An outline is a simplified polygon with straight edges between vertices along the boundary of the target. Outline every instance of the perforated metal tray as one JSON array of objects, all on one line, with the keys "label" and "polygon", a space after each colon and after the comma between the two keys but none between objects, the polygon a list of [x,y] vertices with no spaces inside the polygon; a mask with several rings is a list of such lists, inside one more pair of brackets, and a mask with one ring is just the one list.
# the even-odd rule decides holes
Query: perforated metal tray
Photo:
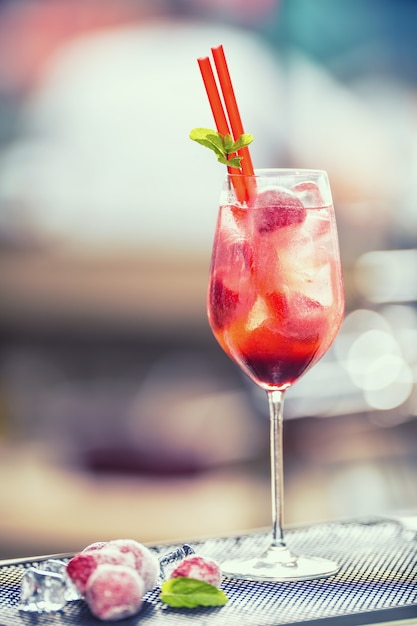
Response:
[{"label": "perforated metal tray", "polygon": [[[327,579],[287,583],[263,583],[224,578],[223,588],[229,598],[228,604],[222,608],[174,609],[165,606],[159,601],[157,588],[147,595],[143,607],[137,616],[117,622],[126,626],[140,625],[153,626],[197,625],[258,626],[300,625],[311,626],[354,626],[405,619],[407,624],[417,623],[417,538],[395,521],[380,519],[338,523],[330,523],[286,531],[287,544],[296,551],[336,559],[341,567],[338,574]],[[19,612],[20,582],[26,568],[37,564],[41,558],[24,561],[0,563],[0,626],[47,625],[98,625],[100,621],[93,617],[83,600],[67,603],[64,609],[53,614]],[[196,551],[220,560],[230,556],[256,554],[268,546],[269,530],[261,530],[250,534],[200,541],[192,544]],[[177,547],[164,545],[151,547],[159,556]]]}]

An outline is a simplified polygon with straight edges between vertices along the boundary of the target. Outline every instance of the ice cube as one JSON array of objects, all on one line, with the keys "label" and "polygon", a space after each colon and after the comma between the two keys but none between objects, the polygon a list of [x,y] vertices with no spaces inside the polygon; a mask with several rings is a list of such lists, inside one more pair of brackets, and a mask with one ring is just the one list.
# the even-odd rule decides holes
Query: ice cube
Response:
[{"label": "ice cube", "polygon": [[293,187],[292,191],[294,192],[301,201],[305,208],[315,207],[319,207],[324,205],[324,201],[321,193],[319,188],[315,182],[311,181],[305,181],[300,183]]},{"label": "ice cube", "polygon": [[32,612],[51,612],[58,611],[64,607],[67,601],[67,584],[66,577],[60,574],[53,572],[31,567],[25,573],[22,579],[21,586],[21,592],[19,609],[23,611]]},{"label": "ice cube", "polygon": [[[217,292],[217,299],[225,306],[226,311],[235,308],[238,301],[242,299],[244,293],[246,300],[249,296],[249,284],[251,272],[251,249],[248,243],[242,239],[223,238],[218,240],[213,257],[213,277],[211,283]],[[215,302],[211,304],[218,306]],[[212,295],[216,295],[214,291]]]},{"label": "ice cube", "polygon": [[332,258],[326,247],[317,244],[306,230],[301,229],[292,239],[292,245],[281,250],[279,254],[279,267],[283,283],[294,293],[300,293],[310,299],[318,302],[324,306],[331,306],[333,302],[332,283]]},{"label": "ice cube", "polygon": [[303,288],[303,294],[309,298],[318,302],[325,307],[329,307],[333,304],[332,275],[330,261],[321,266],[317,266],[311,276],[309,281],[305,282]]},{"label": "ice cube", "polygon": [[160,577],[163,581],[168,578],[170,573],[177,563],[184,558],[195,553],[194,549],[188,544],[183,545],[159,558],[160,572]]},{"label": "ice cube", "polygon": [[[319,245],[319,239],[325,239],[331,237],[331,223],[327,209],[323,210],[311,210],[307,211],[307,216],[304,225],[305,230],[309,232],[310,236],[316,241],[316,245]],[[326,241],[324,241],[322,245],[326,245]]]},{"label": "ice cube", "polygon": [[293,271],[289,282],[289,286],[292,291],[301,293],[308,298],[317,302],[326,307],[331,306],[333,302],[332,279],[332,266],[327,251],[323,250],[321,255],[317,255],[313,257],[310,264],[303,264],[302,259],[298,266],[294,263]]},{"label": "ice cube", "polygon": [[255,302],[249,313],[246,325],[246,330],[253,330],[257,328],[263,324],[268,318],[269,314],[269,310],[267,305],[265,301],[262,297],[258,297]]},{"label": "ice cube", "polygon": [[67,586],[66,597],[67,601],[71,601],[80,599],[81,595],[67,573],[67,565],[65,561],[57,559],[49,559],[43,564],[43,569],[46,571],[59,574],[64,577]]},{"label": "ice cube", "polygon": [[227,275],[229,279],[226,286],[233,291],[237,291],[236,287],[233,283],[233,279],[236,278],[239,284],[241,273],[249,271],[251,260],[251,248],[244,236],[237,226],[234,217],[225,209],[222,214],[221,221],[216,232],[216,238],[213,253],[213,260],[216,271],[221,279],[223,274]]},{"label": "ice cube", "polygon": [[288,285],[292,286],[293,283],[312,271],[316,252],[316,247],[314,242],[307,229],[298,229],[296,232],[292,232],[285,245],[277,249],[277,251],[280,274]]}]

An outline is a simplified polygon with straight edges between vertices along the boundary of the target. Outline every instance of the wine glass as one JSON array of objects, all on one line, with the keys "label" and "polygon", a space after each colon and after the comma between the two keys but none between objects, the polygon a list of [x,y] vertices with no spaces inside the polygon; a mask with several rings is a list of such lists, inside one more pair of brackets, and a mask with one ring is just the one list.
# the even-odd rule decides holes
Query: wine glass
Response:
[{"label": "wine glass", "polygon": [[207,302],[209,324],[220,346],[251,380],[266,391],[269,406],[270,426],[272,519],[272,540],[267,552],[249,559],[236,559],[221,563],[224,574],[240,578],[259,580],[302,580],[325,577],[336,573],[339,569],[336,563],[328,559],[293,554],[285,544],[283,530],[283,410],[285,391],[326,353],[337,334],[343,319],[344,297],[338,239],[330,187],[326,172],[317,170],[270,169],[255,171],[255,176],[228,173],[222,191],[212,254]]}]

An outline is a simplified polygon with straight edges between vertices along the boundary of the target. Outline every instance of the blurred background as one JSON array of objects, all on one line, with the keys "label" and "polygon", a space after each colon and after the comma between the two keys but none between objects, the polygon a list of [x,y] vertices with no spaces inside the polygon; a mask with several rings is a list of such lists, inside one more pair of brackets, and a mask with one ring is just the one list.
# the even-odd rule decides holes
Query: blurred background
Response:
[{"label": "blurred background", "polygon": [[327,356],[288,392],[286,401],[285,452],[286,526],[361,516],[406,514],[417,509],[417,37],[417,4],[412,0],[131,0],[4,0],[0,1],[0,533],[0,558],[78,550],[94,540],[127,537],[150,543],[234,532],[270,524],[268,423],[265,398],[222,353],[208,327],[205,310],[207,275],[223,166],[187,138],[192,127],[214,126],[196,59],[210,54],[210,47],[223,43],[246,131],[255,136],[251,152],[256,167],[293,166],[328,170],[338,219],[346,292],[346,318],[339,336]]}]

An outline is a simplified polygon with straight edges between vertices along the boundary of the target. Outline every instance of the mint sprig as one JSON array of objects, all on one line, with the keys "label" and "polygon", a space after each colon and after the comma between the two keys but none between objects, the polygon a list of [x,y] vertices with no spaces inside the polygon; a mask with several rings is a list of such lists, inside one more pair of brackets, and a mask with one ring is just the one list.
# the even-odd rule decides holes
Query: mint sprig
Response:
[{"label": "mint sprig", "polygon": [[194,141],[214,151],[219,162],[226,165],[239,168],[243,157],[236,155],[230,158],[229,155],[232,155],[242,148],[248,146],[253,140],[253,136],[244,132],[235,142],[230,134],[222,135],[215,130],[204,128],[194,128],[190,133],[189,137]]},{"label": "mint sprig", "polygon": [[201,606],[207,607],[214,606],[223,606],[228,602],[228,598],[222,590],[215,586],[205,582],[195,579],[183,577],[177,577],[165,581],[161,587],[160,600],[164,603],[176,608],[195,608]]}]

